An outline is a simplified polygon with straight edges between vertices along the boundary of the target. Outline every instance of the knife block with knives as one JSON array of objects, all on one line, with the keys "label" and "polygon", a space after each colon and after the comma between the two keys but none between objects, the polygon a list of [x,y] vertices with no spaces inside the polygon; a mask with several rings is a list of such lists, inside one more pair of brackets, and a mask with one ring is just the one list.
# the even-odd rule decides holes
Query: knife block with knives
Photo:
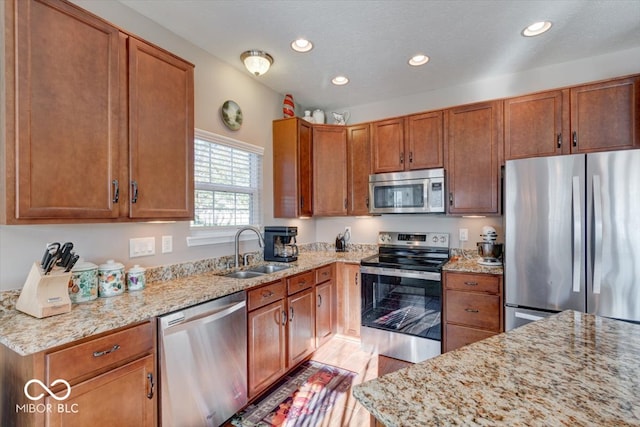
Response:
[{"label": "knife block with knives", "polygon": [[72,273],[58,269],[52,271],[48,273],[36,262],[34,262],[16,304],[16,309],[37,318],[42,318],[60,314],[66,313],[71,311],[71,302],[68,292],[68,285]]}]

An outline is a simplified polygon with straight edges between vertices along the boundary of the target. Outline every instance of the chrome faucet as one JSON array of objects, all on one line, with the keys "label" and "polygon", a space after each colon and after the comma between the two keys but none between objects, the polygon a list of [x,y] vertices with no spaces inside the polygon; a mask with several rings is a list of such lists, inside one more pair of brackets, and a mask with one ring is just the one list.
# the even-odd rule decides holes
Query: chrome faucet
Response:
[{"label": "chrome faucet", "polygon": [[264,246],[264,241],[263,237],[258,228],[251,226],[246,226],[239,229],[235,235],[235,240],[234,238],[235,244],[234,250],[235,256],[235,267],[238,268],[239,266],[239,238],[241,233],[247,230],[252,230],[258,235],[259,239],[259,246],[262,247]]}]

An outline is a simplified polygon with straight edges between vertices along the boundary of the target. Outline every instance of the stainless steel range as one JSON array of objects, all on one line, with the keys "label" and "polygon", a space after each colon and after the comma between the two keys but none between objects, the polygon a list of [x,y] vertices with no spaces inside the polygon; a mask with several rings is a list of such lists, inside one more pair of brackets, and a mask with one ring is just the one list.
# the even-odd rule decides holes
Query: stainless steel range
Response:
[{"label": "stainless steel range", "polygon": [[416,363],[441,354],[442,327],[441,323],[442,297],[441,270],[449,258],[449,234],[432,232],[380,232],[378,236],[378,254],[362,260],[360,269],[362,281],[362,323],[361,336],[363,348],[376,351],[382,355],[410,362]]}]

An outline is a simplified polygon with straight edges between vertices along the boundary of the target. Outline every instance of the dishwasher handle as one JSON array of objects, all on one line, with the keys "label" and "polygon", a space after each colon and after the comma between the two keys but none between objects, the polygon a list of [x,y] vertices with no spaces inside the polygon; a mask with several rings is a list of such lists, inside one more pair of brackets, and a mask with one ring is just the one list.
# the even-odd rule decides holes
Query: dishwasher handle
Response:
[{"label": "dishwasher handle", "polygon": [[[168,324],[161,323],[162,334],[167,336],[198,324],[206,324],[220,319],[232,313],[245,308],[246,306],[246,301],[241,301],[236,303],[233,303],[214,308],[213,309],[202,314],[188,319],[182,315],[182,321],[178,323],[174,323],[170,320],[167,321]],[[177,315],[180,316],[182,312]]]}]

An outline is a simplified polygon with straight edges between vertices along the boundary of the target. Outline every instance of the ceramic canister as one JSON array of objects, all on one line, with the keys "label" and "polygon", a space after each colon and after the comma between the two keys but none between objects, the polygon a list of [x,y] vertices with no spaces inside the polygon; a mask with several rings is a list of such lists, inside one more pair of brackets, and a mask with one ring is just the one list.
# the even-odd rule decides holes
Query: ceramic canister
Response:
[{"label": "ceramic canister", "polygon": [[98,269],[99,289],[99,297],[109,297],[124,294],[125,286],[124,279],[125,281],[124,265],[113,260],[108,260],[105,264],[101,264]]},{"label": "ceramic canister", "polygon": [[286,94],[283,101],[283,117],[286,118],[290,118],[295,116],[295,108],[293,98],[294,97],[290,94]]},{"label": "ceramic canister", "polygon": [[127,287],[129,291],[136,291],[141,290],[145,288],[145,269],[138,265],[134,265],[134,267],[130,268],[127,273]]},{"label": "ceramic canister", "polygon": [[98,296],[98,266],[90,262],[80,259],[75,265],[71,271],[71,276],[69,282],[69,297],[73,303],[77,303],[95,300]]}]

